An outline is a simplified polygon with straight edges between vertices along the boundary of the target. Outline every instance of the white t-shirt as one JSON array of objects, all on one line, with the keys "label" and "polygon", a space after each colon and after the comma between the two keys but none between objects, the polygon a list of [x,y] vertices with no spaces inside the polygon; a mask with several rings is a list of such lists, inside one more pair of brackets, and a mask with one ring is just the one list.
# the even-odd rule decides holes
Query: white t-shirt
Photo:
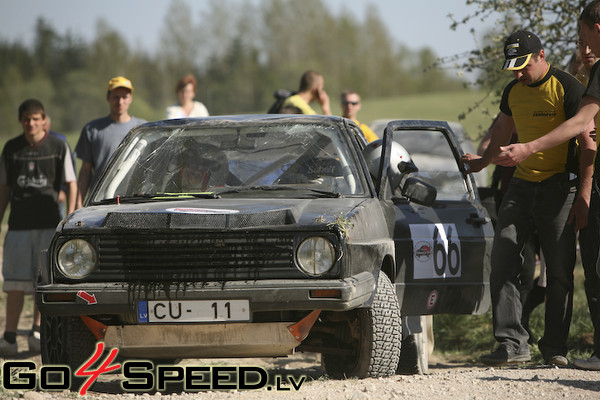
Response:
[{"label": "white t-shirt", "polygon": [[178,104],[174,104],[166,108],[166,118],[169,119],[185,118],[192,117],[203,117],[210,116],[205,106],[201,103],[197,101],[192,102],[194,105],[189,115],[185,114],[183,108]]}]

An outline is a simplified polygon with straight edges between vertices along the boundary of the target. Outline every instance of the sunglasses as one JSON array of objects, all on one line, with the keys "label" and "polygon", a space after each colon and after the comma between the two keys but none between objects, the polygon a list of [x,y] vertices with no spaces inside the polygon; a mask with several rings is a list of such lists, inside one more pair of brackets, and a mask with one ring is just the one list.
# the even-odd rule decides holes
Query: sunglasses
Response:
[{"label": "sunglasses", "polygon": [[356,106],[357,105],[361,102],[357,101],[353,101],[355,102],[349,101],[342,101],[342,104],[343,106],[350,105]]}]

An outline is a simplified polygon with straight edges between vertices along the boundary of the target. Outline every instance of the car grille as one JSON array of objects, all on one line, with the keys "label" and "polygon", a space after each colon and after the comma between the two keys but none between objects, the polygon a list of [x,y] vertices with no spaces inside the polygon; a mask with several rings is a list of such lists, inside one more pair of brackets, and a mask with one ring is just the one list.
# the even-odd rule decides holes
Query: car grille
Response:
[{"label": "car grille", "polygon": [[90,277],[91,281],[131,280],[152,281],[160,280],[179,281],[198,281],[291,278],[307,278],[294,265],[294,233],[278,232],[269,233],[241,232],[239,233],[191,233],[115,234],[99,237],[97,243],[99,258],[97,268]]},{"label": "car grille", "polygon": [[228,214],[205,214],[169,213],[128,213],[112,212],[108,214],[103,224],[104,228],[122,228],[151,229],[171,229],[200,227],[204,229],[209,228],[221,229],[232,228],[243,228],[291,224],[295,222],[292,215],[288,209],[259,212]]}]

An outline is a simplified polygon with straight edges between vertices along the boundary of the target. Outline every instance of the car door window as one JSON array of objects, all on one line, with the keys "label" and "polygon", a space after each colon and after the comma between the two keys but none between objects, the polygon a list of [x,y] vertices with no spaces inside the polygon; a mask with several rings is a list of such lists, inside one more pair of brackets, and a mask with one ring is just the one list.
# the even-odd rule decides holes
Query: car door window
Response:
[{"label": "car door window", "polygon": [[468,199],[468,189],[464,174],[460,171],[457,160],[444,133],[437,130],[412,130],[408,131],[394,131],[394,141],[403,146],[408,152],[414,164],[418,167],[419,171],[410,175],[432,184],[437,190],[437,200],[453,200],[458,201]]}]

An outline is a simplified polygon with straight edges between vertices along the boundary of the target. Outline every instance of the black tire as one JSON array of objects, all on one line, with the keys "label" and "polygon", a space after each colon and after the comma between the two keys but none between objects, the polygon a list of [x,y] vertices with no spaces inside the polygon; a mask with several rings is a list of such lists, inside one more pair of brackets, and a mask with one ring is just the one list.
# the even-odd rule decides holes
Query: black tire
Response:
[{"label": "black tire", "polygon": [[429,353],[427,335],[427,319],[421,316],[422,332],[408,335],[402,339],[401,353],[397,371],[395,371],[399,374],[411,375],[416,374],[426,374],[428,370]]},{"label": "black tire", "polygon": [[41,356],[43,364],[66,365],[70,367],[71,371],[71,390],[79,390],[80,385],[86,380],[73,376],[78,368],[87,361],[94,354],[97,340],[93,334],[79,317],[67,317],[47,316],[42,313],[41,328]]},{"label": "black tire", "polygon": [[380,273],[376,290],[371,307],[362,309],[357,309],[348,313],[348,323],[343,331],[338,332],[339,336],[337,342],[337,346],[349,351],[343,355],[333,353],[329,354],[325,352],[322,355],[322,365],[327,374],[334,379],[380,377],[393,375],[396,371],[399,360],[401,344],[401,321],[398,302],[394,288],[386,274]]}]

